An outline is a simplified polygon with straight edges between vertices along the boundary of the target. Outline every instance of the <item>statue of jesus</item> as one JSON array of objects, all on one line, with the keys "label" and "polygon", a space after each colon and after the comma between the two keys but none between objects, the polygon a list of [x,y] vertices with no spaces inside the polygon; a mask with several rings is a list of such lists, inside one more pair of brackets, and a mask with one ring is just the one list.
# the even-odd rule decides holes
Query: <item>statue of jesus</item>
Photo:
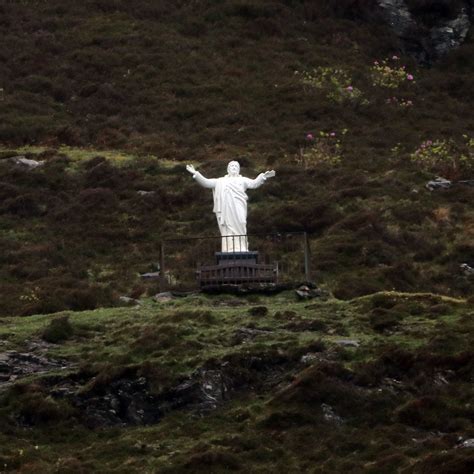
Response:
[{"label": "statue of jesus", "polygon": [[236,161],[230,161],[227,167],[227,175],[223,177],[210,179],[206,178],[191,165],[186,166],[187,171],[191,173],[198,184],[206,188],[211,188],[213,191],[214,205],[213,211],[216,215],[217,220],[222,240],[222,252],[248,252],[247,228],[246,224],[247,218],[247,198],[246,189],[256,189],[263,184],[267,179],[275,176],[275,171],[272,170],[261,173],[254,179],[247,178],[240,175],[240,164]]}]

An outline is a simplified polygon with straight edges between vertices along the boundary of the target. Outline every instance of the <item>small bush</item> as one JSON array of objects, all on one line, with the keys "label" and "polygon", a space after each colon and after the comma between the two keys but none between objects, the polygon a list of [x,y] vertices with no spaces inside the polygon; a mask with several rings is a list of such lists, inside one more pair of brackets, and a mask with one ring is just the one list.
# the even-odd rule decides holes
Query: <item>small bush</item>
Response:
[{"label": "small bush", "polygon": [[52,424],[60,422],[69,418],[74,415],[74,410],[65,400],[56,400],[44,393],[42,388],[38,386],[27,385],[20,389],[13,390],[18,392],[12,404],[12,410],[17,416],[20,422],[25,425],[31,425]]},{"label": "small bush", "polygon": [[[331,167],[339,165],[342,159],[340,139],[336,136],[336,132],[327,132],[321,131],[316,138],[311,134],[306,135],[306,145],[301,146],[298,153],[295,158],[296,163],[297,163],[305,169],[309,169],[325,165]],[[341,135],[344,135],[346,131],[344,129]]]},{"label": "small bush", "polygon": [[[399,59],[397,55],[380,61],[375,61],[371,69],[371,73],[374,86],[391,89],[397,89],[407,82],[414,82],[414,78],[413,75],[407,72],[405,66],[400,66],[398,63]],[[405,100],[401,105],[406,104]]]},{"label": "small bush", "polygon": [[441,139],[435,140],[427,140],[421,143],[417,149],[409,157],[418,165],[425,169],[436,173],[445,178],[452,179],[458,179],[464,175],[468,175],[474,168],[474,138],[464,135],[464,141],[461,145],[452,139],[448,140]]},{"label": "small bush", "polygon": [[186,310],[184,311],[180,310],[182,311],[177,311],[171,315],[165,320],[168,322],[175,323],[186,322],[184,321],[191,322],[195,321],[206,324],[214,324],[218,321],[216,317],[211,311],[201,310],[190,311]]},{"label": "small bush", "polygon": [[235,471],[240,470],[242,467],[241,462],[235,454],[229,452],[217,451],[213,451],[209,450],[192,456],[186,464],[186,469],[192,469],[193,471],[196,469],[209,469],[213,471],[218,468],[228,471],[228,470]]},{"label": "small bush", "polygon": [[6,182],[0,182],[0,202],[6,201],[7,199],[11,199],[15,198],[19,195],[21,191],[20,188],[12,184],[10,184]]},{"label": "small bush", "polygon": [[333,291],[333,293],[336,298],[345,300],[381,291],[385,289],[386,287],[382,281],[380,281],[372,276],[364,274],[346,274],[340,276]]},{"label": "small bush", "polygon": [[278,320],[289,321],[293,320],[297,318],[297,313],[294,311],[288,310],[284,310],[286,311],[279,311],[275,312],[274,317],[274,318]]},{"label": "small bush", "polygon": [[434,452],[423,458],[415,464],[413,466],[414,472],[427,473],[432,473],[441,472],[444,474],[449,474],[470,473],[474,472],[474,456],[471,449],[452,449],[439,452]]},{"label": "small bush", "polygon": [[400,314],[396,312],[389,310],[381,308],[377,308],[372,311],[369,321],[371,326],[375,331],[380,332],[396,327],[402,319]]},{"label": "small bush", "polygon": [[302,320],[292,321],[283,326],[284,329],[295,332],[310,331],[323,331],[327,330],[327,325],[324,321],[318,320],[306,319],[308,320]]},{"label": "small bush", "polygon": [[379,308],[390,309],[394,307],[397,302],[395,297],[382,293],[378,294],[377,294],[372,297],[372,306],[375,308]]},{"label": "small bush", "polygon": [[300,74],[297,70],[295,73],[298,78],[301,74],[301,82],[306,85],[312,88],[323,90],[329,100],[339,104],[361,104],[366,105],[370,102],[363,97],[362,91],[352,85],[353,80],[348,71],[339,68],[325,67],[319,67],[315,68],[310,72],[305,71]]},{"label": "small bush", "polygon": [[36,196],[29,194],[25,194],[17,197],[6,200],[2,207],[4,212],[25,218],[28,217],[34,217],[42,215],[44,212]]},{"label": "small bush", "polygon": [[424,397],[419,399],[411,400],[400,407],[396,410],[396,415],[399,421],[406,424],[426,429],[446,429],[446,421],[449,416],[446,404],[440,399],[432,397]]},{"label": "small bush", "polygon": [[257,306],[249,309],[248,311],[251,316],[266,316],[268,313],[268,308],[265,306]]},{"label": "small bush", "polygon": [[69,316],[64,316],[53,319],[49,324],[43,331],[42,335],[42,339],[48,342],[53,343],[60,343],[65,341],[72,337],[74,333],[74,330],[69,320]]},{"label": "small bush", "polygon": [[113,191],[109,189],[105,188],[88,188],[80,192],[78,197],[78,201],[83,209],[83,210],[88,211],[97,212],[104,211],[108,211],[112,208],[116,207],[118,203],[117,197]]}]

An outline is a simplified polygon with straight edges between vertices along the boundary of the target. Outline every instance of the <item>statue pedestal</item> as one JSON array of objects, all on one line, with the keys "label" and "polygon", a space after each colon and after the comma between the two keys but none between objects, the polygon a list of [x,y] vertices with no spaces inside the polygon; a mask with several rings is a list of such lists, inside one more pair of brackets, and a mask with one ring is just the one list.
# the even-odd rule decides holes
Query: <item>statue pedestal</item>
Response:
[{"label": "statue pedestal", "polygon": [[248,284],[246,285],[270,283],[275,285],[278,275],[278,268],[276,264],[258,264],[259,252],[253,251],[247,252],[215,252],[216,265],[202,265],[198,268],[197,273],[199,283],[202,288],[226,285],[237,285]]},{"label": "statue pedestal", "polygon": [[249,251],[245,252],[215,252],[216,262],[218,265],[235,264],[242,264],[246,263],[257,264],[258,260],[259,252],[255,251]]}]

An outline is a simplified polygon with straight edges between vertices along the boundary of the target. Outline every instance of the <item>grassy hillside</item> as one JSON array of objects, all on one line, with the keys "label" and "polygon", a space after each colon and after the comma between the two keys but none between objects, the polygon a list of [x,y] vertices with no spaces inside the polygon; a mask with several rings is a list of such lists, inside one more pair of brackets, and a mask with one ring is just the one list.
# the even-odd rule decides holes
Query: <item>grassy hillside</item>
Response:
[{"label": "grassy hillside", "polygon": [[248,470],[255,472],[435,472],[471,472],[474,458],[466,440],[474,438],[472,419],[472,360],[473,314],[466,301],[433,295],[386,292],[345,302],[333,299],[298,302],[291,292],[274,297],[190,296],[157,303],[146,299],[137,307],[1,319],[0,339],[4,352],[0,361],[0,459],[3,472],[221,472]]},{"label": "grassy hillside", "polygon": [[[449,190],[428,192],[423,185],[438,174],[455,180],[472,178],[473,161],[471,80],[474,54],[471,34],[465,45],[428,70],[399,55],[400,45],[369,2],[230,1],[206,2],[128,2],[116,0],[93,0],[66,6],[60,1],[29,1],[1,4],[0,45],[1,126],[0,180],[1,274],[0,306],[2,314],[28,314],[66,309],[85,309],[115,302],[119,294],[139,294],[145,291],[136,273],[148,270],[157,259],[158,242],[165,237],[201,234],[204,227],[215,228],[208,196],[196,187],[184,170],[184,162],[194,161],[208,176],[222,175],[227,160],[238,157],[247,176],[269,167],[277,169],[277,179],[251,196],[250,232],[310,231],[314,278],[343,299],[384,289],[432,291],[459,296],[472,294],[472,278],[460,272],[459,264],[473,264],[473,189],[460,183]],[[8,157],[20,153],[47,163],[31,172],[12,164]],[[137,196],[137,190],[156,191],[153,196]]]},{"label": "grassy hillside", "polygon": [[[472,93],[474,46],[472,30],[464,45],[430,67],[421,67],[400,52],[404,49],[379,14],[374,1],[244,0],[86,0],[79,2],[24,0],[0,4],[0,472],[46,473],[59,472],[289,472],[448,473],[473,472],[473,371],[474,217],[474,99]],[[184,169],[191,162],[208,177],[223,176],[228,161],[237,158],[246,177],[274,168],[277,177],[249,195],[249,233],[308,232],[312,278],[326,296],[301,302],[290,290],[273,296],[192,294],[151,298],[160,290],[156,281],[142,280],[138,274],[156,270],[162,240],[217,233],[210,194],[199,188]],[[169,278],[188,266],[205,244],[167,244]],[[434,20],[427,0],[410,0],[409,7],[426,27]],[[295,237],[282,258],[298,270],[302,261]],[[452,181],[451,188],[428,190],[425,184],[439,175]],[[33,169],[18,156],[41,163]],[[129,306],[119,296],[133,297]]]}]

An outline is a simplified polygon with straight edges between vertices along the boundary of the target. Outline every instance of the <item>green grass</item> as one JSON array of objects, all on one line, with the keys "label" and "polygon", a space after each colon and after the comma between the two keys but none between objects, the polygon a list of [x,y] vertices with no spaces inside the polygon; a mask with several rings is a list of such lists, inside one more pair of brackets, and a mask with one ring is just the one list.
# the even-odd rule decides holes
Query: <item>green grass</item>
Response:
[{"label": "green grass", "polygon": [[[0,393],[0,472],[218,472],[399,472],[472,472],[472,452],[458,448],[459,440],[472,438],[472,299],[474,280],[460,271],[460,263],[474,264],[473,187],[455,185],[449,190],[429,192],[424,185],[439,172],[409,158],[424,140],[451,140],[461,150],[464,134],[472,136],[473,38],[427,69],[401,53],[398,41],[373,12],[370,2],[337,1],[323,2],[231,0],[191,2],[104,0],[73,2],[30,0],[0,4],[0,89],[0,322],[0,353],[13,350],[64,360],[67,368],[22,376]],[[273,296],[193,295],[157,304],[151,297],[161,290],[156,282],[143,281],[138,274],[156,270],[161,240],[217,233],[210,194],[197,187],[183,166],[191,162],[209,178],[223,175],[228,160],[238,158],[247,177],[274,168],[278,176],[249,196],[249,233],[309,232],[312,278],[331,295],[327,300],[298,301],[292,291]],[[204,414],[190,406],[165,413],[159,424],[87,428],[84,414],[53,391],[71,383],[79,397],[99,393],[130,377],[145,377],[153,396],[165,394],[204,367],[245,383],[214,410]],[[306,86],[295,73],[319,67],[342,68],[368,103],[335,102],[327,91]],[[339,166],[301,166],[296,162],[307,133],[318,134],[335,131],[341,142]],[[395,92],[372,86],[370,71],[373,62],[395,54],[415,77],[416,84],[403,83]],[[166,247],[166,269],[193,283],[197,254],[216,250],[180,242]],[[27,172],[5,160],[10,151],[46,162],[43,167]],[[302,255],[297,244],[288,244],[281,258],[300,279]],[[67,316],[71,326],[54,345],[44,342],[58,318]],[[430,2],[409,2],[422,21],[432,22]],[[386,102],[389,95],[414,102],[406,110]],[[140,298],[140,306],[119,307],[122,294]],[[253,317],[249,309],[265,305],[269,312]],[[472,162],[457,177],[471,180]],[[341,346],[340,339],[356,340],[359,347]],[[275,249],[264,242],[261,253]],[[139,189],[155,193],[140,197]]]},{"label": "green grass", "polygon": [[[364,2],[332,2],[326,5],[276,1],[268,3],[224,1],[181,4],[143,0],[133,8],[123,0],[108,0],[65,6],[57,0],[3,5],[4,22],[0,26],[6,63],[0,74],[0,85],[4,90],[0,120],[0,152],[13,151],[46,161],[45,167],[26,174],[0,159],[0,229],[0,244],[7,247],[0,276],[9,286],[0,289],[0,315],[17,315],[115,305],[118,296],[140,292],[152,295],[157,289],[137,278],[157,261],[160,240],[217,233],[210,194],[201,191],[183,168],[186,162],[194,163],[207,177],[221,176],[229,159],[240,159],[244,175],[253,176],[266,169],[276,169],[277,177],[250,195],[248,228],[251,233],[305,231],[310,234],[313,276],[338,298],[349,299],[378,291],[432,292],[462,299],[473,293],[473,281],[458,270],[461,263],[472,263],[473,188],[457,186],[446,192],[429,192],[423,187],[439,170],[427,169],[409,157],[426,140],[453,140],[458,148],[472,132],[469,125],[473,110],[469,85],[473,67],[471,35],[460,48],[428,69],[399,52],[400,45],[384,24],[370,16]],[[326,90],[306,86],[295,73],[319,67],[346,70],[352,86],[360,89],[368,105],[333,101]],[[302,147],[310,147],[305,136],[334,131],[341,141],[341,165],[303,167],[296,162]],[[416,83],[403,82],[395,91],[372,85],[372,63],[396,54],[416,78]],[[191,261],[197,250],[188,245],[169,254],[170,269]],[[385,102],[392,96],[413,101],[413,107],[404,108]],[[62,284],[72,278],[82,295],[74,294]],[[39,240],[49,244],[46,259],[36,246]],[[19,298],[36,290],[36,304]],[[138,197],[137,190],[154,191],[155,196]],[[301,257],[291,250],[286,258],[297,263]],[[459,177],[470,178],[473,169],[468,165]],[[111,272],[96,283],[103,268]],[[185,268],[192,281],[195,268]],[[45,59],[37,64],[38,50]]]},{"label": "green grass", "polygon": [[[137,470],[148,472],[180,472],[185,466],[198,472],[222,472],[230,468],[250,469],[254,472],[282,471],[299,472],[319,459],[321,472],[343,469],[351,464],[355,470],[370,463],[376,473],[386,456],[387,469],[424,465],[437,443],[454,456],[455,463],[464,463],[462,450],[457,450],[450,437],[440,438],[419,427],[417,436],[433,440],[420,446],[409,439],[410,424],[417,423],[416,413],[400,422],[391,418],[391,411],[409,401],[416,405],[420,393],[438,397],[459,420],[450,430],[453,439],[473,432],[467,423],[462,402],[467,395],[464,375],[455,368],[456,377],[447,375],[449,384],[438,386],[427,380],[421,381],[424,371],[440,370],[436,357],[445,364],[454,364],[457,355],[469,350],[473,327],[468,321],[472,312],[463,301],[444,298],[434,294],[380,293],[348,302],[336,300],[298,302],[292,292],[273,297],[191,296],[159,304],[145,298],[140,307],[116,308],[2,319],[0,338],[5,349],[27,350],[29,341],[36,341],[51,320],[66,313],[75,332],[67,341],[47,346],[45,354],[77,364],[62,372],[55,370],[40,376],[31,375],[15,382],[32,389],[81,370],[90,377],[79,390],[88,391],[101,380],[107,384],[120,376],[124,367],[154,367],[160,378],[154,381],[151,371],[146,376],[157,390],[166,390],[210,361],[233,360],[235,365],[240,357],[261,357],[265,354],[282,354],[295,360],[279,375],[280,381],[276,387],[269,382],[242,390],[203,417],[189,409],[170,411],[160,423],[149,426],[85,429],[79,419],[41,421],[27,429],[14,426],[15,414],[32,399],[22,394],[13,402],[11,396],[0,403],[0,414],[5,422],[0,429],[2,463],[6,470],[53,472],[56,468],[114,472]],[[367,319],[370,308],[401,302],[420,305],[424,310],[417,315],[405,314],[399,325],[381,333],[371,329]],[[322,345],[322,361],[305,367],[297,359],[310,351],[316,342]],[[242,326],[271,331],[240,342],[233,337]],[[404,388],[395,397],[379,370],[399,371],[397,390]],[[329,423],[318,408],[323,401],[345,420],[341,425]],[[324,322],[321,330],[288,330],[290,321],[301,323]],[[343,348],[336,342],[341,339],[355,339],[361,345],[357,348]],[[267,315],[251,316],[249,310],[257,305],[268,307]],[[441,315],[429,316],[441,300],[448,304]],[[446,337],[455,339],[455,350],[440,345]],[[422,423],[437,423],[423,415]],[[417,382],[419,391],[409,394]],[[403,369],[406,360],[413,360],[412,364]],[[372,407],[364,412],[363,404]]]},{"label": "green grass", "polygon": [[174,167],[177,163],[175,161],[163,159],[152,155],[128,153],[120,150],[112,150],[108,149],[104,150],[89,148],[80,148],[61,145],[56,147],[38,146],[26,145],[28,146],[16,147],[12,148],[6,146],[0,147],[0,152],[11,151],[19,155],[25,154],[32,155],[31,159],[35,159],[34,155],[38,155],[38,160],[41,160],[41,154],[51,151],[57,154],[63,154],[71,159],[71,166],[73,170],[77,170],[80,164],[98,156],[103,157],[109,161],[115,166],[119,167],[125,165],[132,165],[139,155],[142,159],[158,160],[161,167],[168,168]]}]

